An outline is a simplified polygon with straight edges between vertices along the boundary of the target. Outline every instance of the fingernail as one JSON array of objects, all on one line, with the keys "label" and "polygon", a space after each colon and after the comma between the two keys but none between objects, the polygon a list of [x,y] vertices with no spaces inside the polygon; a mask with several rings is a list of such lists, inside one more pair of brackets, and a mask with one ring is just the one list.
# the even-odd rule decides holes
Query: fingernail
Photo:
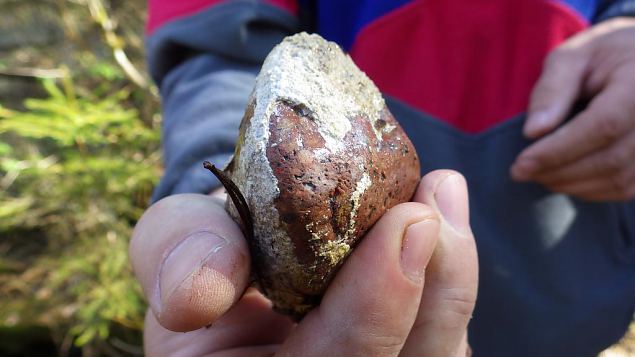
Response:
[{"label": "fingernail", "polygon": [[410,225],[406,230],[402,244],[401,259],[401,264],[404,274],[411,280],[417,283],[422,282],[425,274],[425,269],[434,249],[435,237],[439,231],[439,224],[437,220],[433,219],[428,219]]},{"label": "fingernail", "polygon": [[440,183],[435,193],[435,199],[438,207],[445,221],[451,225],[459,234],[469,234],[470,229],[469,222],[469,208],[467,188],[466,183],[462,176],[455,174],[451,174]]},{"label": "fingernail", "polygon": [[170,296],[181,284],[185,280],[191,275],[202,267],[210,262],[228,244],[227,240],[211,232],[197,232],[187,237],[171,251],[164,261],[160,271],[159,284],[160,301],[165,302]]},{"label": "fingernail", "polygon": [[553,110],[542,110],[534,113],[530,115],[527,119],[527,124],[524,131],[524,134],[529,137],[532,138],[544,131],[548,129],[552,120],[552,114]]}]

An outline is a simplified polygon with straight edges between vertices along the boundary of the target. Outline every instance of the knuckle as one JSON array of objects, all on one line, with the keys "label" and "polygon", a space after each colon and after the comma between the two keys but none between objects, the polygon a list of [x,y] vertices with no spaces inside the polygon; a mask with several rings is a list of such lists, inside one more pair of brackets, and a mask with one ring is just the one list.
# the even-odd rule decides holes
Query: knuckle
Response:
[{"label": "knuckle", "polygon": [[591,160],[589,164],[590,173],[597,176],[601,175],[608,171],[613,171],[613,165],[611,157],[613,155],[604,155],[599,159],[595,160]]},{"label": "knuckle", "polygon": [[620,29],[627,26],[631,26],[635,23],[632,18],[622,17],[615,17],[617,18],[613,18],[606,21],[606,27],[614,30],[616,29]]},{"label": "knuckle", "polygon": [[436,213],[433,208],[429,205],[421,202],[404,202],[396,205],[392,207],[386,211],[387,214],[392,216],[393,215],[397,217],[402,217],[408,214],[409,212],[416,211],[424,216],[431,218],[436,217]]},{"label": "knuckle", "polygon": [[[334,338],[339,345],[346,346],[355,346],[356,349],[363,349],[367,351],[369,355],[391,355],[398,352],[405,341],[405,337],[402,332],[398,332],[390,328],[384,328],[382,317],[373,316],[367,312],[367,320],[372,324],[365,324],[366,328],[355,328],[359,325],[352,321],[352,328],[343,329],[342,333],[338,333]],[[372,323],[374,320],[376,323]]]},{"label": "knuckle", "polygon": [[572,66],[579,66],[583,64],[579,51],[573,48],[565,46],[560,46],[552,51],[548,54],[545,60],[545,67],[561,66],[565,65],[570,68]]},{"label": "knuckle", "polygon": [[611,143],[612,142],[621,135],[623,130],[622,125],[622,121],[620,115],[613,112],[607,112],[601,117],[597,118],[597,133],[605,144]]},{"label": "knuckle", "polygon": [[624,200],[631,200],[635,199],[635,185],[633,185],[626,191],[625,195]]},{"label": "knuckle", "polygon": [[403,337],[390,333],[390,331],[366,331],[359,336],[359,341],[355,344],[358,346],[366,346],[366,348],[374,354],[380,355],[382,356],[395,354],[399,352],[405,340]]},{"label": "knuckle", "polygon": [[632,176],[628,171],[623,170],[611,178],[612,180],[613,187],[615,191],[621,199],[628,200],[635,198],[635,180]]},{"label": "knuckle", "polygon": [[476,294],[475,290],[463,288],[453,288],[451,289],[442,289],[439,291],[441,303],[436,307],[440,315],[434,316],[435,321],[431,321],[424,318],[417,322],[415,328],[428,324],[433,323],[437,329],[448,331],[465,328],[472,317],[472,315],[476,300]]},{"label": "knuckle", "polygon": [[357,351],[363,350],[363,355],[397,355],[407,338],[408,330],[399,319],[395,319],[394,310],[383,307],[377,301],[386,297],[377,292],[377,297],[361,301],[346,307],[347,313],[334,315],[330,313],[321,315],[322,325],[324,330],[333,345],[342,346],[345,350],[353,348]]},{"label": "knuckle", "polygon": [[564,47],[558,47],[550,52],[546,57],[545,60],[545,64],[547,67],[559,64],[563,59],[568,57],[569,55],[570,57],[570,50]]},{"label": "knuckle", "polygon": [[558,83],[554,81],[551,77],[543,75],[538,81],[532,91],[528,108],[529,112],[532,113],[538,112],[547,109],[550,103],[559,90]]},{"label": "knuckle", "polygon": [[630,186],[628,180],[626,180],[625,175],[621,174],[618,174],[611,176],[611,182],[613,190],[620,196],[624,196],[629,190]]},{"label": "knuckle", "polygon": [[467,324],[471,318],[476,300],[476,296],[473,292],[466,289],[453,289],[448,291],[446,297],[448,314],[452,317],[448,319],[448,328],[460,327]]},{"label": "knuckle", "polygon": [[[632,162],[635,158],[635,128],[630,131],[628,138],[625,141],[624,150],[624,154],[629,158],[629,162]],[[635,121],[635,111],[633,114],[633,118]]]},{"label": "knuckle", "polygon": [[545,152],[540,155],[536,155],[534,159],[537,164],[542,166],[542,165],[550,167],[555,167],[563,165],[566,162],[562,155],[559,155],[559,152],[553,153],[555,152]]},{"label": "knuckle", "polygon": [[621,150],[613,150],[612,152],[608,154],[605,158],[605,164],[608,168],[609,170],[614,171],[620,170],[624,165],[626,161],[626,157],[625,156]]}]

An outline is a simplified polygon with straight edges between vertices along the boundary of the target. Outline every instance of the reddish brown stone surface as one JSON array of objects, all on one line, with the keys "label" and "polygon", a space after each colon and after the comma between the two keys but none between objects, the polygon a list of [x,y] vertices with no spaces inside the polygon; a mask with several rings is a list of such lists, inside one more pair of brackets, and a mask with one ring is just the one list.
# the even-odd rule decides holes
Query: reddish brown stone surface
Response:
[{"label": "reddish brown stone surface", "polygon": [[[280,194],[275,201],[275,206],[292,242],[298,262],[313,272],[318,279],[302,280],[292,278],[294,284],[284,284],[292,287],[298,295],[306,295],[307,300],[318,302],[335,270],[326,257],[319,255],[321,246],[330,241],[341,239],[347,235],[347,231],[352,228],[352,234],[348,234],[346,243],[353,247],[386,210],[399,203],[409,201],[417,187],[420,169],[418,157],[410,141],[388,110],[384,110],[376,124],[380,133],[384,126],[394,126],[392,130],[382,134],[382,141],[378,139],[370,126],[371,121],[362,117],[350,118],[353,129],[344,136],[345,149],[337,154],[325,151],[325,143],[309,113],[302,109],[280,101],[270,118],[270,135],[266,153],[277,181]],[[351,196],[364,173],[368,173],[371,184],[360,197],[357,212],[354,216],[355,224],[351,226],[350,219],[354,206]],[[319,234],[319,239],[314,238],[307,226]]]}]

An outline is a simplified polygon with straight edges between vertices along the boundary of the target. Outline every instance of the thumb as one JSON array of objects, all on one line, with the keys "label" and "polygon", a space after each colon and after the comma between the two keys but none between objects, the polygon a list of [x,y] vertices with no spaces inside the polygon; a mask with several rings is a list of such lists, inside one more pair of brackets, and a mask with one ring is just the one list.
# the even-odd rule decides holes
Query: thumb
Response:
[{"label": "thumb", "polygon": [[439,232],[439,219],[432,209],[422,203],[406,203],[394,207],[383,215],[348,259],[330,285],[319,307],[309,313],[293,332],[281,349],[280,355],[299,356],[350,356],[354,355],[385,356],[394,356],[398,355],[411,329],[416,317],[423,287],[424,270],[434,250]]},{"label": "thumb", "polygon": [[551,52],[544,63],[543,71],[531,94],[528,115],[523,131],[525,136],[532,139],[538,138],[550,132],[563,122],[580,95],[587,69],[588,60],[585,52],[580,48],[565,45]]},{"label": "thumb", "polygon": [[474,308],[477,294],[478,276],[478,263],[476,246],[469,222],[469,207],[466,181],[460,174],[447,170],[438,170],[425,175],[414,197],[414,201],[427,204],[438,212],[441,222],[439,238],[433,255],[426,270],[426,283],[423,293],[418,316],[403,352],[402,356],[465,356],[467,347],[466,329]]},{"label": "thumb", "polygon": [[228,215],[217,199],[203,195],[184,194],[171,196],[156,203],[147,210],[135,227],[129,253],[134,272],[142,287],[151,309],[162,326],[173,331],[192,331],[212,323],[232,307],[241,296],[249,282],[249,270],[250,264],[248,248],[239,228]]}]

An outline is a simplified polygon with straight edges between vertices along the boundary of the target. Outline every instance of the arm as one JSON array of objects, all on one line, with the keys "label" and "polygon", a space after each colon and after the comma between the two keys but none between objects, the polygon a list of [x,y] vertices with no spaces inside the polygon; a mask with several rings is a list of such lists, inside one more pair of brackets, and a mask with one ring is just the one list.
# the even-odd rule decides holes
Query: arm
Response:
[{"label": "arm", "polygon": [[[256,75],[264,58],[273,46],[298,28],[298,20],[287,9],[264,2],[248,1],[189,1],[172,2],[164,0],[155,0],[150,2],[149,34],[147,44],[150,71],[159,88],[163,102],[163,123],[162,127],[165,173],[153,196],[153,201],[174,193],[196,192],[203,193],[210,192],[220,185],[214,177],[205,173],[200,167],[204,159],[223,166],[233,152],[239,124]],[[188,3],[204,7],[186,15],[181,14]]]}]

